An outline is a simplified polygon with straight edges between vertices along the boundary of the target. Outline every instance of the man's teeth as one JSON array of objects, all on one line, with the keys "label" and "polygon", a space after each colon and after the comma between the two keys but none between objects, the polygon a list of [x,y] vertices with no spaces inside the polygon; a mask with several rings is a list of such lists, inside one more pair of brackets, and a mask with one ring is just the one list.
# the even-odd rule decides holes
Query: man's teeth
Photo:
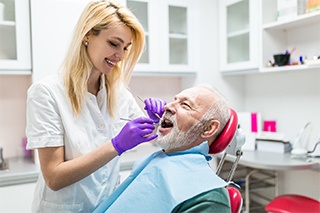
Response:
[{"label": "man's teeth", "polygon": [[111,61],[108,59],[106,59],[107,63],[109,63],[113,65],[117,64],[116,63]]}]

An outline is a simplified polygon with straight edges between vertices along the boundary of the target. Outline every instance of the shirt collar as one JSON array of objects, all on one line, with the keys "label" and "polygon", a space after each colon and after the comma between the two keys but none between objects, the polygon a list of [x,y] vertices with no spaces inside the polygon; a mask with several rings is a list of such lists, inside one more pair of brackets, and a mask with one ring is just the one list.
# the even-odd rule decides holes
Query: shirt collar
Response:
[{"label": "shirt collar", "polygon": [[175,155],[188,154],[192,153],[194,154],[196,153],[201,154],[205,156],[207,160],[211,160],[212,159],[209,155],[208,157],[209,149],[208,142],[206,141],[204,142],[199,145],[186,150],[174,152],[166,153],[166,155],[171,156]]}]

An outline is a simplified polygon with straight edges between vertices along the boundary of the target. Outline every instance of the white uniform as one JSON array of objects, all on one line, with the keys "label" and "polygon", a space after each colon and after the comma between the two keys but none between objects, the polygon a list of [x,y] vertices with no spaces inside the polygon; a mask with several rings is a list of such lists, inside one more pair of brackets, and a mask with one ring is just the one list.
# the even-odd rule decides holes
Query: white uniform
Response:
[{"label": "white uniform", "polygon": [[[111,118],[108,112],[106,100],[106,89],[104,83],[104,78],[101,78],[100,89],[96,97],[88,92],[87,101],[78,117],[74,118],[71,106],[66,95],[61,76],[57,74],[32,85],[28,90],[27,107],[27,123],[26,132],[28,139],[27,149],[35,149],[43,147],[54,147],[65,146],[65,159],[70,160],[89,152],[118,134],[126,122],[121,120],[120,117],[131,118],[135,118],[145,116],[130,92],[123,86],[118,93],[118,105],[115,119]],[[36,186],[32,208],[32,212],[43,212],[47,213],[68,212],[91,212],[99,204],[106,199],[119,183],[119,172],[120,164],[118,156],[107,164],[87,177],[69,186],[57,191],[53,191],[46,186],[41,172]]]}]

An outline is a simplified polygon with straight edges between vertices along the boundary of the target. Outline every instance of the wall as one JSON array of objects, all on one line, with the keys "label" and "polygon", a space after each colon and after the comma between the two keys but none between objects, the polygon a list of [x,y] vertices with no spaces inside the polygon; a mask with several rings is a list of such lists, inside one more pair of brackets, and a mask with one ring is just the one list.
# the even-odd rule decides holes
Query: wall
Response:
[{"label": "wall", "polygon": [[[139,96],[143,99],[151,97],[157,97],[162,99],[168,102],[172,100],[173,100],[174,95],[175,95],[181,91],[181,78],[179,77],[167,77],[163,76],[157,77],[147,76],[143,77],[139,76],[133,76],[130,83],[130,89],[132,93],[135,97]],[[138,99],[136,99],[138,104],[143,108],[144,104]]]},{"label": "wall", "polygon": [[[276,120],[278,132],[284,132],[292,142],[300,130],[307,122],[311,122],[312,130],[310,139],[309,150],[311,150],[316,140],[320,135],[320,72],[302,71],[298,72],[292,71],[289,73],[278,73],[247,76],[244,81],[245,85],[245,109],[249,111],[257,111],[262,113],[263,118]],[[296,171],[279,172],[279,193],[295,193],[310,196],[316,199],[320,199],[320,190],[319,185],[320,175],[320,171],[304,170]]]},{"label": "wall", "polygon": [[245,78],[245,109],[251,111],[260,111],[265,119],[273,119],[277,120],[278,131],[287,134],[292,141],[297,135],[300,129],[304,127],[307,122],[311,122],[312,128],[312,132],[311,141],[315,141],[320,133],[320,71],[291,71],[284,73],[274,73],[254,75],[250,75]]},{"label": "wall", "polygon": [[22,138],[25,137],[26,111],[26,95],[27,89],[31,83],[31,76],[5,75],[0,75],[0,147],[3,147],[3,153],[5,158],[19,156],[23,156],[22,142]]}]

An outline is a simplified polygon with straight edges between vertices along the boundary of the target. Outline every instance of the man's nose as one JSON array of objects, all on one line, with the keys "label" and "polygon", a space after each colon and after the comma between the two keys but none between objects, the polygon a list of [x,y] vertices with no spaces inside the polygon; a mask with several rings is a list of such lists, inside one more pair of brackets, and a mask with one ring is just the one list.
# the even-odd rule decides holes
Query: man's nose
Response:
[{"label": "man's nose", "polygon": [[175,113],[176,111],[175,103],[173,102],[169,102],[171,103],[167,103],[164,107],[164,110],[167,111],[172,112],[170,113]]}]

